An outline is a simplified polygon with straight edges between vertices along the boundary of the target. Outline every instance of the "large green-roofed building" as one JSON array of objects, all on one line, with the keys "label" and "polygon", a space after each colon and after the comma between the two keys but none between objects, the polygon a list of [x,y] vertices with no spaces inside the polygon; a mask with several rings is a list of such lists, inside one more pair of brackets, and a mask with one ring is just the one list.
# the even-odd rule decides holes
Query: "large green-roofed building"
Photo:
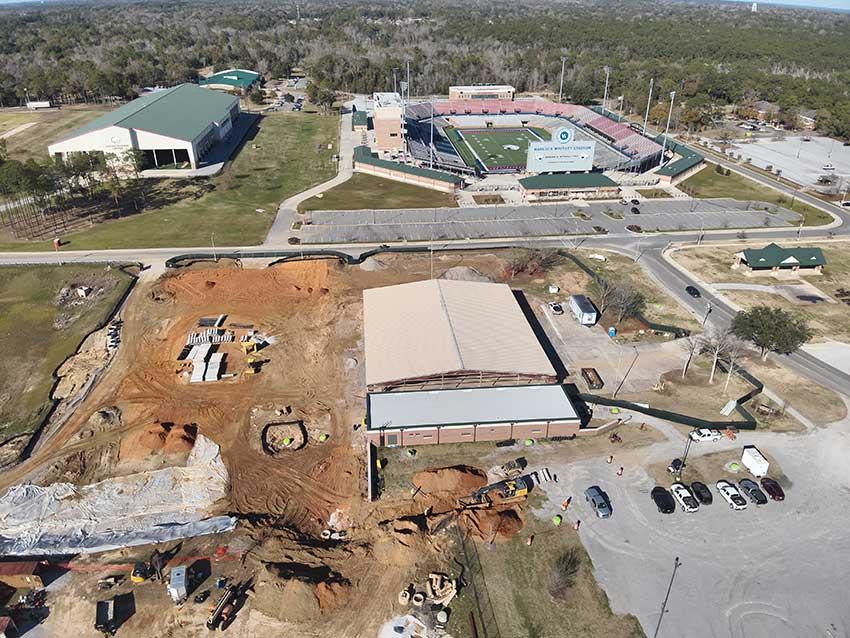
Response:
[{"label": "large green-roofed building", "polygon": [[589,199],[596,199],[615,198],[619,196],[619,185],[602,173],[587,172],[589,173],[569,173],[541,174],[520,179],[519,182],[526,195],[537,199],[556,198],[568,196]]},{"label": "large green-roofed building", "polygon": [[93,120],[48,147],[49,155],[61,160],[75,153],[86,152],[117,156],[122,156],[130,150],[142,151],[149,167],[178,166],[189,166],[196,169],[201,159],[212,146],[229,135],[240,111],[238,98],[202,88],[193,84],[182,84],[175,87],[147,94]]},{"label": "large green-roofed building", "polygon": [[260,77],[259,73],[253,71],[241,69],[230,69],[221,71],[199,81],[199,85],[209,88],[241,92],[246,93],[259,81]]}]

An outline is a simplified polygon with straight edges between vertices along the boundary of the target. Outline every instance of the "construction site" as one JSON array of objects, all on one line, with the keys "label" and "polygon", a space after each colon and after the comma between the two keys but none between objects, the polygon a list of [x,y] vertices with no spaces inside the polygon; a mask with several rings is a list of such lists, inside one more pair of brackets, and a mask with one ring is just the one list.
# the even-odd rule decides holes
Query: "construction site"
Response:
[{"label": "construction site", "polygon": [[27,457],[0,475],[0,544],[6,557],[36,557],[45,588],[10,585],[5,609],[18,630],[54,635],[63,627],[81,627],[83,635],[200,635],[213,628],[249,637],[264,629],[302,636],[411,636],[468,635],[475,622],[466,613],[452,618],[451,607],[473,597],[468,568],[462,559],[464,543],[510,541],[524,525],[526,503],[538,485],[553,479],[544,469],[514,464],[493,473],[477,467],[433,465],[409,474],[403,486],[384,485],[378,499],[369,501],[363,321],[363,290],[426,279],[436,270],[447,278],[502,280],[509,255],[473,253],[438,257],[389,255],[352,267],[332,258],[247,267],[235,263],[197,264],[140,279],[109,325],[86,340],[87,348],[107,347],[111,357],[96,370],[73,358],[62,366],[73,371],[75,382],[62,381],[56,422],[48,423]]}]

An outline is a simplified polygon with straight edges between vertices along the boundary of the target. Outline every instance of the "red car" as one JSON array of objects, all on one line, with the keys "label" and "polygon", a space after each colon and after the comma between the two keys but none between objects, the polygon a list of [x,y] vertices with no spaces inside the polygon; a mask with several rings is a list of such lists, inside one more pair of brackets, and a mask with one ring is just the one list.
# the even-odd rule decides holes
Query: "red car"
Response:
[{"label": "red car", "polygon": [[770,498],[775,501],[784,501],[785,495],[783,490],[777,481],[768,477],[761,478],[761,486]]}]

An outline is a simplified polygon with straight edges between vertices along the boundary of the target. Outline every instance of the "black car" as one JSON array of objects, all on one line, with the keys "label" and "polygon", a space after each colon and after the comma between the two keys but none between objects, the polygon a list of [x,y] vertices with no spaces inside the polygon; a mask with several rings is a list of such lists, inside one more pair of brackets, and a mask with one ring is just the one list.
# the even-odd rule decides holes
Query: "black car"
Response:
[{"label": "black car", "polygon": [[630,203],[633,205],[639,205],[640,203],[641,202],[637,199],[632,199]]},{"label": "black car", "polygon": [[632,206],[630,210],[631,213],[634,214],[640,214],[640,211],[638,207],[636,206]]},{"label": "black car", "polygon": [[713,503],[713,496],[707,486],[704,483],[696,481],[690,485],[691,490],[702,505],[709,505]]},{"label": "black car", "polygon": [[757,505],[763,505],[767,503],[768,499],[759,487],[757,483],[749,479],[741,479],[738,484],[742,492],[753,502]]},{"label": "black car", "polygon": [[761,478],[761,487],[773,501],[784,501],[785,497],[784,491],[777,481],[768,477]]},{"label": "black car", "polygon": [[686,286],[685,290],[691,297],[696,298],[700,298],[701,294],[699,290],[695,287],[691,285],[687,285],[689,286]]},{"label": "black car", "polygon": [[676,503],[671,493],[666,489],[660,486],[656,486],[651,492],[651,496],[657,507],[659,512],[665,514],[670,514],[674,512],[676,508]]}]

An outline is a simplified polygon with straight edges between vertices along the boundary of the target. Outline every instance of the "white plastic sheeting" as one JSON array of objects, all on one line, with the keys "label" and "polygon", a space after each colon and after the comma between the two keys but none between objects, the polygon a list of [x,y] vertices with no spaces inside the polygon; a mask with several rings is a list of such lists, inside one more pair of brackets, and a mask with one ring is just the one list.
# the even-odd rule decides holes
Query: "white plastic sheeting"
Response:
[{"label": "white plastic sheeting", "polygon": [[57,483],[44,487],[28,484],[12,486],[0,498],[0,552],[7,555],[93,553],[129,546],[160,542],[232,530],[237,519],[225,516],[203,518],[212,505],[227,494],[228,474],[220,456],[219,447],[209,439],[199,435],[184,467],[175,467],[109,479],[87,486],[78,486],[68,483]]}]

